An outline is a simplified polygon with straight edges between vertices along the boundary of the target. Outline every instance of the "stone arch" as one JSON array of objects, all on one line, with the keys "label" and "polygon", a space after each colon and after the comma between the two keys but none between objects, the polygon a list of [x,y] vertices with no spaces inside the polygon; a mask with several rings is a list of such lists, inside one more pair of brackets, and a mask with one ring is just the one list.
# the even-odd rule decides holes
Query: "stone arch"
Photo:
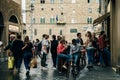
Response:
[{"label": "stone arch", "polygon": [[0,12],[0,41],[2,38],[4,25],[4,18],[2,12]]}]

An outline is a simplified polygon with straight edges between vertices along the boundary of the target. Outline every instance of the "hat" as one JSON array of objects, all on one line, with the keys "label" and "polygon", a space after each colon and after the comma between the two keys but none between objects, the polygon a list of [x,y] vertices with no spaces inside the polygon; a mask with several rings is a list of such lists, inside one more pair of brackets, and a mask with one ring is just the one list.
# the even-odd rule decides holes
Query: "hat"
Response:
[{"label": "hat", "polygon": [[15,37],[15,35],[13,34],[11,34],[10,37]]}]

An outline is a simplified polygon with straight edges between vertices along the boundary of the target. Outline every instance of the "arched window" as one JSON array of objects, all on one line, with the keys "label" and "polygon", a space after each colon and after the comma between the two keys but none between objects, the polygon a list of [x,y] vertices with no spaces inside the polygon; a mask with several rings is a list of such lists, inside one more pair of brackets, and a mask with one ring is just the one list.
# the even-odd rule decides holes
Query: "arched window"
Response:
[{"label": "arched window", "polygon": [[18,23],[18,21],[16,17],[17,16],[12,15],[9,20],[9,21],[14,23]]}]

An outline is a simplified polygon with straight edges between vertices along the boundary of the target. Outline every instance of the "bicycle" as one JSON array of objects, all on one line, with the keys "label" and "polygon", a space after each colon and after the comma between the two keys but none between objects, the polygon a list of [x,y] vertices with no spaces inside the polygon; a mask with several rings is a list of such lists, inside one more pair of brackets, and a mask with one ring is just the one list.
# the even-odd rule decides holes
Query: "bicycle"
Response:
[{"label": "bicycle", "polygon": [[75,65],[73,65],[73,59],[72,59],[68,62],[67,69],[66,76],[68,80],[70,79],[68,78],[73,78],[73,80],[75,80],[79,72],[78,67]]}]

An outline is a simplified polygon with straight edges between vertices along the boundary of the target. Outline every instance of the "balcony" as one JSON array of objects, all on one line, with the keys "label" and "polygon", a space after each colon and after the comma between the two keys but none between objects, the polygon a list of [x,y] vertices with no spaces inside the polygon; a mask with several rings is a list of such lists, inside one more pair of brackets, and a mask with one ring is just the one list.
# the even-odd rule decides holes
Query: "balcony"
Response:
[{"label": "balcony", "polygon": [[55,24],[60,25],[66,25],[66,22],[59,21]]}]

